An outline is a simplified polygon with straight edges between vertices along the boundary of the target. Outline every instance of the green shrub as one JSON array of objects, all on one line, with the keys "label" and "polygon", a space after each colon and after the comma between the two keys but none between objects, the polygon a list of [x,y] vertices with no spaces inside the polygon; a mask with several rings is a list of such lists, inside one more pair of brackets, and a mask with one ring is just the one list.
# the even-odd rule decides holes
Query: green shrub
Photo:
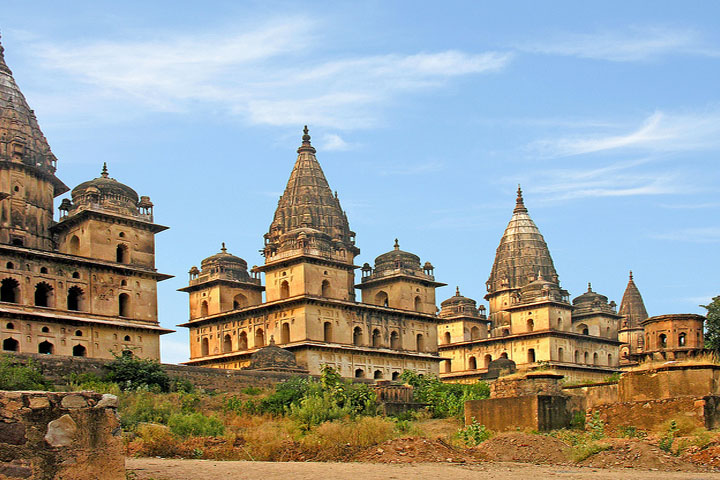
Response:
[{"label": "green shrub", "polygon": [[166,392],[170,391],[170,378],[159,362],[148,359],[141,359],[131,355],[120,355],[107,365],[109,372],[105,380],[117,383],[121,389],[130,391],[139,390],[157,391]]},{"label": "green shrub", "polygon": [[584,411],[574,411],[572,417],[570,425],[572,429],[583,430],[585,429],[586,415]]},{"label": "green shrub", "polygon": [[289,416],[294,420],[299,423],[304,430],[309,430],[312,426],[321,424],[325,422],[335,420],[349,416],[351,412],[348,407],[342,407],[337,404],[328,392],[322,395],[311,395],[303,399],[297,404],[291,404],[289,412]]},{"label": "green shrub", "polygon": [[599,440],[605,436],[605,426],[604,422],[600,419],[600,415],[598,411],[594,411],[586,426],[589,431],[590,439],[594,441]]},{"label": "green shrub", "polygon": [[171,415],[168,421],[168,427],[172,433],[184,438],[190,436],[220,436],[224,434],[225,427],[220,420],[214,416],[208,417],[198,412],[187,414],[175,414]]},{"label": "green shrub", "polygon": [[489,398],[489,386],[484,382],[478,382],[471,384],[443,383],[437,377],[429,376],[422,376],[414,372],[406,370],[401,376],[402,380],[414,387],[414,401],[427,404],[434,417],[442,418],[452,416],[460,418],[464,415],[464,405],[466,401]]},{"label": "green shrub", "polygon": [[638,429],[634,426],[623,426],[618,428],[618,432],[621,437],[643,439],[647,437],[647,432]]},{"label": "green shrub", "polygon": [[170,391],[174,392],[183,393],[195,393],[195,387],[193,383],[188,380],[184,378],[178,377],[173,377],[170,382]]},{"label": "green shrub", "polygon": [[591,441],[580,443],[572,448],[572,457],[573,461],[578,462],[586,459],[591,456],[603,451],[607,450],[612,446],[608,443],[604,442]]},{"label": "green shrub", "polygon": [[140,424],[144,423],[167,424],[170,417],[176,410],[171,403],[154,395],[139,393],[135,393],[130,395],[126,394],[121,398],[119,415],[123,429],[132,431]]},{"label": "green shrub", "polygon": [[241,388],[241,393],[248,395],[258,395],[262,393],[262,389],[257,387],[251,387],[253,386],[249,387],[246,387],[242,389]]},{"label": "green shrub", "polygon": [[469,447],[474,447],[487,440],[492,436],[492,432],[483,425],[480,425],[475,418],[472,418],[472,423],[459,430],[456,435]]},{"label": "green shrub", "polygon": [[79,374],[73,372],[66,377],[68,384],[68,388],[72,391],[76,391],[91,390],[100,393],[107,393],[115,395],[119,395],[121,390],[118,384],[114,382],[106,381],[94,373],[83,373]]},{"label": "green shrub", "polygon": [[658,444],[659,448],[664,451],[670,453],[672,449],[677,431],[678,431],[677,423],[673,419],[669,425],[665,433],[661,437]]},{"label": "green shrub", "polygon": [[310,389],[310,379],[303,377],[293,377],[288,380],[277,385],[274,392],[260,402],[259,409],[261,413],[268,413],[274,415],[283,415],[291,404],[300,402],[308,393]]},{"label": "green shrub", "polygon": [[14,364],[9,356],[3,355],[0,358],[0,390],[51,390],[51,384],[42,374],[37,366],[30,360],[24,365]]}]

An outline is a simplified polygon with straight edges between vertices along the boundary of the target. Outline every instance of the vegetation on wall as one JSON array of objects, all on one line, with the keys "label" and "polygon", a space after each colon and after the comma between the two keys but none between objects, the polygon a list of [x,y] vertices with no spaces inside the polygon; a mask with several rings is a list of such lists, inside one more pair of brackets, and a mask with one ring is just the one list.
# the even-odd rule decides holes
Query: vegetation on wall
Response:
[{"label": "vegetation on wall", "polygon": [[430,411],[435,418],[454,417],[462,417],[464,413],[464,402],[471,400],[476,400],[488,398],[490,393],[488,384],[481,381],[472,384],[444,383],[434,376],[423,376],[411,371],[407,370],[400,376],[403,381],[414,387],[414,401],[427,404]]},{"label": "vegetation on wall", "polygon": [[14,363],[11,356],[5,355],[0,355],[0,390],[50,390],[51,385],[40,372],[39,368],[31,361],[28,361],[26,365]]}]

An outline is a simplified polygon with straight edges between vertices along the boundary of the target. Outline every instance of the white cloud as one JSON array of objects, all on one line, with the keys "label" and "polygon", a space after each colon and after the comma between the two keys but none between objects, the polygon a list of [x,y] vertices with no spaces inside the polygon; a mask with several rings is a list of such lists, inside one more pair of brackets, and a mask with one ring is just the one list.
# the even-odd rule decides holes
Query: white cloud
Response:
[{"label": "white cloud", "polygon": [[720,227],[698,227],[694,228],[674,229],[670,231],[651,235],[653,238],[674,241],[681,241],[695,243],[715,243],[720,242]]},{"label": "white cloud", "polygon": [[606,133],[538,140],[529,145],[530,150],[544,157],[557,157],[579,155],[606,151],[626,149],[642,150],[650,152],[673,152],[705,149],[720,146],[720,110],[712,110],[703,112],[672,114],[657,111],[648,116],[639,127],[627,133],[615,134]]},{"label": "white cloud", "polygon": [[695,31],[688,29],[683,30],[664,27],[641,27],[629,29],[625,31],[609,31],[581,34],[570,34],[558,35],[547,40],[522,44],[516,48],[529,52],[552,55],[570,56],[619,62],[632,62],[653,60],[661,56],[675,54],[682,54],[708,56],[716,57],[720,56],[720,49],[706,46],[700,36]]},{"label": "white cloud", "polygon": [[321,149],[324,151],[343,151],[352,148],[352,145],[348,144],[343,138],[336,134],[325,134],[321,139]]},{"label": "white cloud", "polygon": [[109,41],[87,44],[49,44],[36,41],[30,43],[30,53],[41,58],[43,66],[57,77],[57,72],[70,76],[62,80],[69,84],[85,83],[82,93],[73,98],[78,102],[73,111],[81,110],[84,103],[97,111],[97,103],[117,103],[129,100],[151,111],[182,112],[204,106],[242,116],[251,123],[282,126],[308,123],[315,126],[345,129],[368,127],[378,122],[382,109],[396,96],[428,88],[440,88],[452,77],[498,72],[511,60],[512,54],[495,52],[469,53],[454,50],[408,54],[386,54],[337,59],[318,53],[326,40],[315,33],[323,30],[317,22],[302,18],[289,18],[239,30],[244,33],[176,34],[147,40]]}]

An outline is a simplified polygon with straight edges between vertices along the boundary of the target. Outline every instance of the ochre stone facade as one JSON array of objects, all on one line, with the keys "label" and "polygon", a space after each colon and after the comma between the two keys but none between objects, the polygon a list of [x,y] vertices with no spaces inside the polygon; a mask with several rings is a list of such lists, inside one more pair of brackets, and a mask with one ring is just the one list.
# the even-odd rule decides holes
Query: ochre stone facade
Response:
[{"label": "ochre stone facade", "polygon": [[[181,290],[190,294],[190,321],[180,326],[190,328],[190,365],[237,369],[249,367],[252,354],[273,340],[277,345],[294,353],[299,367],[317,375],[324,365],[333,366],[345,377],[381,379],[396,379],[406,368],[425,374],[438,374],[437,323],[434,289],[442,284],[434,281],[432,264],[421,265],[418,256],[400,250],[396,240],[395,249],[376,258],[374,270],[366,263],[361,284],[355,286],[354,260],[360,251],[338,198],[330,189],[305,129],[297,159],[265,239],[263,251],[265,263],[248,271],[246,261],[222,250],[191,269],[189,285]],[[356,301],[355,287],[363,291],[363,301]],[[265,286],[261,285],[260,273],[265,274]],[[262,290],[267,298],[262,301]]]},{"label": "ochre stone facade", "polygon": [[105,165],[99,177],[77,186],[61,204],[59,222],[53,220],[53,200],[69,190],[55,175],[57,163],[31,109],[16,84],[6,63],[0,45],[0,191],[0,291],[0,339],[3,351],[110,358],[116,353],[131,351],[141,357],[159,359],[159,335],[170,331],[159,327],[157,319],[157,281],[170,277],[155,271],[154,235],[167,228],[153,223],[153,205],[148,197],[139,197],[133,189],[111,178]]}]

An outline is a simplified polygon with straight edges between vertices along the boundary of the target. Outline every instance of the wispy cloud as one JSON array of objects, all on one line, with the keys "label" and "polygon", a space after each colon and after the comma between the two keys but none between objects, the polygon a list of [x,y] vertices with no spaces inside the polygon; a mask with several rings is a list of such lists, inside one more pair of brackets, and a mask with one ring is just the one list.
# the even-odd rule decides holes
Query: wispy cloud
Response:
[{"label": "wispy cloud", "polygon": [[618,134],[602,133],[538,140],[529,145],[530,150],[543,157],[561,157],[625,149],[642,150],[650,152],[672,152],[707,149],[720,146],[720,110],[712,110],[703,112],[674,114],[657,111],[648,116],[640,126],[628,132]]},{"label": "wispy cloud", "polygon": [[529,52],[552,55],[570,56],[619,62],[632,62],[653,60],[665,55],[682,54],[720,57],[720,49],[708,45],[696,31],[689,29],[681,29],[657,26],[631,28],[624,31],[602,31],[593,33],[557,35],[546,40],[525,43],[517,45],[518,49]]},{"label": "wispy cloud", "polygon": [[[324,31],[316,20],[297,17],[274,21],[249,29],[241,29],[245,33],[182,34],[137,41],[104,41],[92,44],[49,44],[38,41],[30,43],[31,53],[41,58],[43,66],[50,71],[63,73],[92,87],[80,104],[101,99],[130,100],[149,110],[179,112],[204,106],[242,116],[251,123],[271,125],[296,125],[303,122],[318,126],[344,129],[366,127],[378,122],[382,108],[398,95],[430,88],[440,88],[453,77],[499,72],[512,58],[511,53],[495,52],[472,53],[453,50],[407,54],[386,53],[348,58],[328,58],[319,52],[326,39],[316,32]],[[337,137],[332,145],[341,147]]]},{"label": "wispy cloud", "polygon": [[674,241],[678,241],[696,243],[716,243],[720,242],[720,227],[698,227],[696,228],[675,229],[671,231],[651,235],[652,238]]},{"label": "wispy cloud", "polygon": [[341,137],[337,134],[326,134],[321,137],[320,143],[322,151],[343,151],[351,149],[352,145],[348,143]]},{"label": "wispy cloud", "polygon": [[643,166],[648,162],[647,158],[633,161],[615,163],[604,167],[594,168],[545,169],[534,173],[532,183],[532,192],[541,196],[540,201],[553,202],[590,197],[611,197],[656,195],[680,193],[687,188],[678,172],[668,171],[655,172]]}]

